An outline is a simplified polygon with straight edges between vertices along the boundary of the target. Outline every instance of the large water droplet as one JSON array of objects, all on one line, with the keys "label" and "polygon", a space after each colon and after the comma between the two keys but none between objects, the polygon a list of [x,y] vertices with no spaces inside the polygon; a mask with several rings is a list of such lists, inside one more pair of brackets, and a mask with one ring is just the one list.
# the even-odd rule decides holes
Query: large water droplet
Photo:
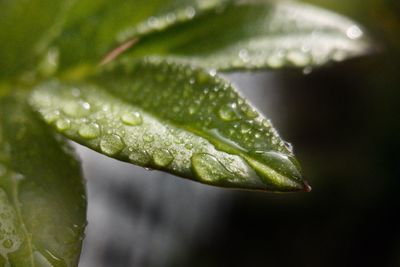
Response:
[{"label": "large water droplet", "polygon": [[79,135],[84,138],[87,139],[93,139],[99,136],[100,134],[100,128],[98,124],[94,123],[88,123],[90,124],[85,124],[80,127],[79,131]]},{"label": "large water droplet", "polygon": [[142,124],[142,117],[140,113],[138,112],[130,112],[128,113],[124,113],[121,117],[121,121],[125,124],[132,126],[134,126]]},{"label": "large water droplet", "polygon": [[296,180],[301,180],[300,167],[297,161],[291,156],[274,151],[265,152],[261,151],[254,151],[254,155],[261,158],[264,163],[268,166],[272,168],[279,173]]},{"label": "large water droplet", "polygon": [[130,158],[131,162],[135,164],[144,166],[148,164],[150,160],[150,156],[148,154],[146,150],[143,150],[133,151],[133,149],[130,149],[129,160]]},{"label": "large water droplet", "polygon": [[166,149],[157,149],[153,154],[153,160],[156,165],[161,167],[165,167],[171,163],[174,158],[170,151]]},{"label": "large water droplet", "polygon": [[193,169],[195,173],[202,182],[209,183],[224,183],[232,174],[213,156],[209,154],[203,153],[197,153],[192,156],[191,161]]},{"label": "large water droplet", "polygon": [[82,117],[86,115],[89,111],[91,107],[89,103],[82,101],[67,101],[62,104],[62,110],[66,115],[74,117]]},{"label": "large water droplet", "polygon": [[124,148],[124,144],[120,136],[119,136],[115,134],[111,134],[104,136],[100,142],[100,147],[102,151],[103,152],[108,155],[114,155],[118,153]]}]

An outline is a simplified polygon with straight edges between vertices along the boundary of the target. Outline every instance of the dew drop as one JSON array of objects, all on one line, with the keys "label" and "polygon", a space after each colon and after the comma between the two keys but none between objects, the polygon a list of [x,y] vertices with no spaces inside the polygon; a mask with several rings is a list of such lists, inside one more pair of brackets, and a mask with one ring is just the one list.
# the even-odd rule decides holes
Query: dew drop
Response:
[{"label": "dew drop", "polygon": [[56,123],[56,128],[60,131],[64,131],[69,129],[70,127],[70,120],[62,118],[62,119],[57,120]]},{"label": "dew drop", "polygon": [[153,160],[156,165],[161,167],[165,167],[171,163],[174,158],[170,151],[166,149],[157,149],[153,154]]},{"label": "dew drop", "polygon": [[124,145],[122,140],[120,136],[115,134],[111,134],[104,136],[100,142],[100,147],[102,151],[103,152],[108,155],[114,155],[118,153],[123,149]]},{"label": "dew drop", "polygon": [[148,143],[155,141],[154,140],[154,136],[152,134],[146,133],[145,135],[144,133],[143,140]]},{"label": "dew drop", "polygon": [[131,149],[129,150],[132,150],[129,156],[129,158],[133,164],[134,163],[140,165],[145,165],[150,161],[150,157],[147,152],[146,150],[142,150],[134,151]]},{"label": "dew drop", "polygon": [[86,115],[89,111],[91,107],[89,103],[82,101],[66,101],[62,106],[62,110],[66,115],[74,117],[82,117]]},{"label": "dew drop", "polygon": [[246,133],[250,132],[251,128],[249,125],[245,124],[244,123],[241,127],[241,129],[240,129],[242,134],[246,134]]},{"label": "dew drop", "polygon": [[209,154],[203,153],[197,153],[192,156],[191,161],[193,169],[198,178],[204,182],[208,183],[226,180],[231,174],[215,157]]},{"label": "dew drop", "polygon": [[44,118],[47,123],[52,123],[58,119],[60,114],[60,112],[56,110],[57,111],[52,111],[48,113],[45,114]]},{"label": "dew drop", "polygon": [[310,58],[308,54],[300,51],[295,50],[291,50],[287,55],[287,59],[291,62],[296,66],[304,66],[310,63]]},{"label": "dew drop", "polygon": [[239,118],[237,115],[237,109],[236,111],[237,106],[236,103],[231,103],[221,107],[219,111],[219,115],[222,120],[229,121],[237,120]]},{"label": "dew drop", "polygon": [[356,39],[360,38],[363,34],[362,30],[356,25],[353,25],[349,27],[346,32],[347,37],[353,40]]},{"label": "dew drop", "polygon": [[189,107],[189,111],[188,109],[190,115],[192,115],[196,113],[197,109],[197,107],[192,105],[192,106]]},{"label": "dew drop", "polygon": [[121,116],[121,120],[124,124],[132,126],[136,126],[142,124],[143,121],[142,118],[141,114],[138,112],[128,112],[130,113],[125,113]]},{"label": "dew drop", "polygon": [[3,244],[4,247],[8,249],[12,248],[13,244],[14,244],[12,240],[11,239],[7,239],[5,240],[4,240],[2,244]]},{"label": "dew drop", "polygon": [[85,124],[79,128],[79,135],[84,138],[87,139],[92,139],[98,137],[100,134],[100,128],[98,124],[94,123],[88,123],[90,124]]}]

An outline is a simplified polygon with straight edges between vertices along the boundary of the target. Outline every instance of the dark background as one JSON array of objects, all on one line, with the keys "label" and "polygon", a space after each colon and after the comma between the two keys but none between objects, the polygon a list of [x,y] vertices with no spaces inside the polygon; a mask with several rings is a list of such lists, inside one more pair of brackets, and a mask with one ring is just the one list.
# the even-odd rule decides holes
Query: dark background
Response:
[{"label": "dark background", "polygon": [[[275,194],[234,191],[201,185],[156,172],[147,172],[139,168],[110,160],[79,147],[89,179],[89,227],[81,266],[176,266],[204,267],[269,266],[400,266],[400,219],[399,212],[400,162],[400,1],[344,0],[315,0],[307,1],[329,8],[359,21],[375,40],[377,51],[374,55],[329,66],[304,75],[299,71],[244,73],[229,76],[258,108],[271,118],[283,137],[294,145],[294,150],[313,189],[311,193]],[[108,164],[115,166],[99,168]]]}]

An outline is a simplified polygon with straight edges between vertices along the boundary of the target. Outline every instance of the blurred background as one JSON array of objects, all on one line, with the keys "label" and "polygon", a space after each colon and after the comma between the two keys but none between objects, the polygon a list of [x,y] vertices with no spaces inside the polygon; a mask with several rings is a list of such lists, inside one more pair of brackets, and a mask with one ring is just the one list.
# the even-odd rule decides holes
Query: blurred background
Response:
[{"label": "blurred background", "polygon": [[153,267],[296,266],[400,266],[400,218],[399,214],[400,160],[400,0],[310,0],[309,2],[337,11],[360,22],[375,40],[379,52],[370,57],[357,59],[315,70],[306,75],[299,71],[243,73],[228,76],[263,113],[270,117],[285,139],[293,143],[295,152],[313,189],[312,193],[278,194],[244,192],[217,188],[199,184],[156,171],[149,171],[104,157],[77,145],[88,181],[89,205],[89,222],[80,267],[115,266]]}]

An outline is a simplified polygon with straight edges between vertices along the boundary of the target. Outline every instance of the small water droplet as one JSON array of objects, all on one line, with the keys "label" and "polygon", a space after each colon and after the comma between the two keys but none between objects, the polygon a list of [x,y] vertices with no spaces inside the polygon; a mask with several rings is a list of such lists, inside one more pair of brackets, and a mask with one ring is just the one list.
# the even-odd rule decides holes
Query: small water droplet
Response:
[{"label": "small water droplet", "polygon": [[246,63],[247,62],[250,60],[249,57],[248,51],[245,49],[243,49],[239,51],[239,57],[242,61]]},{"label": "small water droplet", "polygon": [[98,137],[100,134],[100,128],[98,124],[94,123],[88,123],[90,124],[85,124],[79,128],[79,135],[84,138],[87,139],[92,139]]},{"label": "small water droplet", "polygon": [[240,127],[242,128],[240,129],[242,134],[246,134],[246,133],[250,132],[251,128],[250,125],[244,124]]},{"label": "small water droplet", "polygon": [[70,120],[63,118],[56,121],[56,128],[60,131],[64,131],[69,129],[70,127]]},{"label": "small water droplet", "polygon": [[216,69],[211,69],[209,72],[209,74],[213,77],[215,77],[217,73]]},{"label": "small water droplet", "polygon": [[123,149],[124,145],[122,140],[120,136],[115,134],[112,134],[104,136],[100,142],[100,147],[102,151],[103,152],[108,155],[114,155],[118,153]]},{"label": "small water droplet", "polygon": [[174,158],[170,151],[166,149],[157,149],[153,154],[153,160],[156,165],[161,167],[165,167],[171,163]]},{"label": "small water droplet", "polygon": [[125,124],[132,126],[136,126],[142,124],[143,121],[142,118],[141,114],[138,112],[131,112],[127,113],[124,113],[121,117],[121,121]]},{"label": "small water droplet", "polygon": [[56,111],[52,111],[48,113],[47,112],[44,116],[45,121],[48,123],[52,123],[58,119],[60,115],[60,113],[57,109]]},{"label": "small water droplet", "polygon": [[3,244],[4,247],[8,249],[12,248],[13,244],[14,244],[12,240],[11,239],[7,239],[5,240],[4,240],[2,244]]},{"label": "small water droplet", "polygon": [[155,141],[154,140],[154,136],[152,134],[146,133],[145,135],[144,133],[143,140],[148,143]]},{"label": "small water droplet", "polygon": [[196,13],[196,10],[192,7],[187,7],[185,11],[186,17],[190,19],[194,17]]},{"label": "small water droplet", "polygon": [[349,27],[346,32],[347,37],[353,40],[355,39],[359,39],[363,34],[362,30],[356,25],[353,25]]}]

